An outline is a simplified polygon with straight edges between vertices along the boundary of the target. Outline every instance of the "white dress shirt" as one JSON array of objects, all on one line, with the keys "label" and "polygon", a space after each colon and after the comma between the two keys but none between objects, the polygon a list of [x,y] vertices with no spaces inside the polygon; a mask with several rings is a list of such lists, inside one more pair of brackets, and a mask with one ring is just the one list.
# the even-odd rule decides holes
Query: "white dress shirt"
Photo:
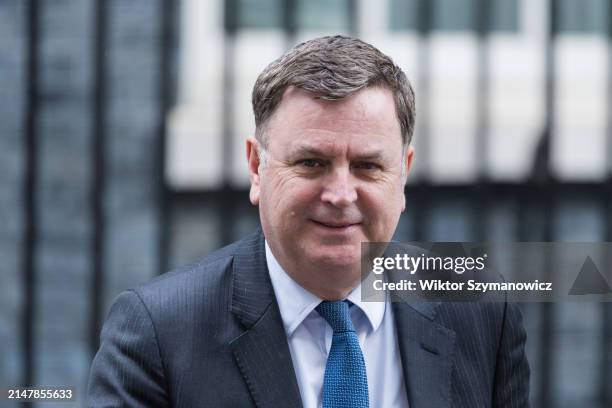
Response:
[{"label": "white dress shirt", "polygon": [[[327,357],[331,347],[333,330],[315,309],[322,300],[302,287],[286,273],[275,258],[266,242],[266,258],[271,280],[282,318],[300,391],[304,408],[322,407],[322,389]],[[408,407],[404,378],[392,310],[388,302],[362,302],[359,285],[346,298],[353,303],[350,309],[351,316],[364,357],[367,375],[370,407]]]}]

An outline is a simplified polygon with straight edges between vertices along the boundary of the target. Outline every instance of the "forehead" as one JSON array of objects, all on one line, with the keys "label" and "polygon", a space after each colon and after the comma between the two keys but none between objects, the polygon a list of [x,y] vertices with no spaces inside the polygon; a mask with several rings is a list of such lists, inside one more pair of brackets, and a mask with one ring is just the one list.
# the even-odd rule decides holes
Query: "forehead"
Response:
[{"label": "forehead", "polygon": [[402,144],[401,129],[397,118],[394,98],[392,92],[386,88],[376,87],[365,88],[343,99],[330,101],[316,98],[313,94],[290,86],[284,93],[281,102],[267,124],[268,143],[271,148],[280,145],[302,145],[328,147],[346,142],[365,147],[370,145],[396,147]]}]

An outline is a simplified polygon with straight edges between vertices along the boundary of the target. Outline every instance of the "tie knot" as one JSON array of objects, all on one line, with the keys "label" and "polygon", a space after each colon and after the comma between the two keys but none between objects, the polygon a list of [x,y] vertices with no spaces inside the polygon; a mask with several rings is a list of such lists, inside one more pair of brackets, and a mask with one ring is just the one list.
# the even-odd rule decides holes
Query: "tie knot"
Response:
[{"label": "tie knot", "polygon": [[325,319],[332,328],[334,333],[354,331],[354,327],[350,317],[348,301],[322,301],[316,308],[317,312]]}]

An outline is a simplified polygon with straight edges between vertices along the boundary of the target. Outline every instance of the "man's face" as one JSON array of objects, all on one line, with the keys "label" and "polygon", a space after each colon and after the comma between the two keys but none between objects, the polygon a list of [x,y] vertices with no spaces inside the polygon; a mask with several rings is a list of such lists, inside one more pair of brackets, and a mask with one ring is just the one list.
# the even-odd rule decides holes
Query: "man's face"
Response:
[{"label": "man's face", "polygon": [[[360,242],[390,241],[405,205],[404,190],[405,176],[412,160],[412,148],[404,151],[392,93],[387,89],[370,87],[339,101],[316,100],[310,93],[294,88],[287,89],[280,104],[266,126],[268,145],[265,164],[261,166],[257,143],[252,137],[247,142],[247,153],[251,178],[250,198],[253,204],[258,205],[263,231],[273,253],[288,274],[302,286],[323,298],[339,298],[345,295],[360,282]],[[407,168],[402,175],[402,161]]]}]

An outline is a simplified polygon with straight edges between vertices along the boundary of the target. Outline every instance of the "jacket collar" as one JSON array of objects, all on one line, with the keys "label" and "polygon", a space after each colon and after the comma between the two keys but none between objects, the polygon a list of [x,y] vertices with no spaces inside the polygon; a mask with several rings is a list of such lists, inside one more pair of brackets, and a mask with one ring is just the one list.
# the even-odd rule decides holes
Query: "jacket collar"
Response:
[{"label": "jacket collar", "polygon": [[282,321],[271,283],[266,263],[263,232],[259,232],[240,242],[234,259],[232,285],[232,300],[231,311],[244,327],[244,331],[230,343],[235,360],[248,387],[255,405],[262,408],[282,406],[287,407],[302,407],[301,398]]},{"label": "jacket collar", "polygon": [[[456,332],[435,322],[440,302],[401,299],[391,295],[395,324],[408,400],[410,408],[435,407],[445,408],[451,406],[451,377],[454,358]],[[401,276],[391,273],[389,275],[390,281],[398,281]]]}]

